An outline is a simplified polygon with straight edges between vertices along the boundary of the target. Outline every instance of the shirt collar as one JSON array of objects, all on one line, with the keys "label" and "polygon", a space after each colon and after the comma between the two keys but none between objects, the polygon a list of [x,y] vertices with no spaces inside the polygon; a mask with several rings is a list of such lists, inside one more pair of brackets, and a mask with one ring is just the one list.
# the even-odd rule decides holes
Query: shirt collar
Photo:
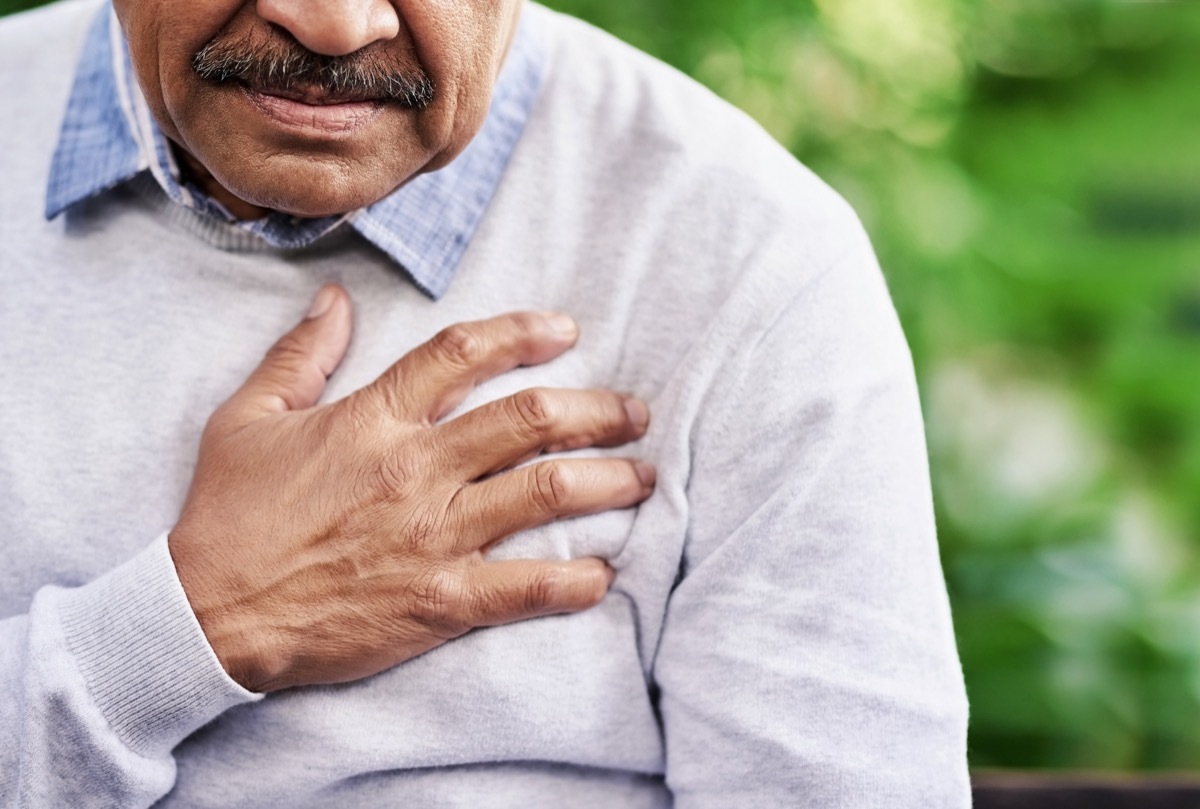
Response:
[{"label": "shirt collar", "polygon": [[166,138],[155,123],[133,75],[127,44],[107,2],[92,24],[83,49],[49,175],[45,215],[50,220],[77,203],[115,187],[148,170],[170,199],[199,213],[229,221],[278,249],[308,246],[345,221],[404,268],[418,286],[435,299],[442,297],[500,182],[540,88],[546,58],[533,14],[525,13],[493,94],[489,113],[479,133],[463,153],[444,169],[416,176],[397,191],[369,207],[340,216],[317,219],[300,219],[276,212],[261,220],[236,222],[221,205],[187,182],[182,182]]}]

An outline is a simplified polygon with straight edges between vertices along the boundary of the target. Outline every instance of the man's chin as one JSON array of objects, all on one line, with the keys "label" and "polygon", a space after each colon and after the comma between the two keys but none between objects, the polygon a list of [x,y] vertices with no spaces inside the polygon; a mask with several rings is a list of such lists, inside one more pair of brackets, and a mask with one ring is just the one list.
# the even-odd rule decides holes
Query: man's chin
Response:
[{"label": "man's chin", "polygon": [[428,164],[431,156],[421,143],[409,113],[369,103],[334,105],[318,109],[276,98],[254,98],[244,91],[223,87],[209,95],[207,108],[222,114],[184,122],[180,134],[189,147],[179,149],[195,183],[240,219],[257,218],[272,210],[307,219],[341,214],[371,205],[391,193]]},{"label": "man's chin", "polygon": [[272,211],[303,218],[317,218],[340,215],[374,204],[394,191],[406,178],[401,178],[394,183],[382,182],[380,173],[354,171],[354,176],[347,176],[344,167],[323,167],[320,160],[294,158],[285,162],[297,165],[281,167],[276,159],[271,171],[241,172],[238,177],[227,182],[217,179],[220,184],[233,199],[218,199],[239,218],[256,218]]}]

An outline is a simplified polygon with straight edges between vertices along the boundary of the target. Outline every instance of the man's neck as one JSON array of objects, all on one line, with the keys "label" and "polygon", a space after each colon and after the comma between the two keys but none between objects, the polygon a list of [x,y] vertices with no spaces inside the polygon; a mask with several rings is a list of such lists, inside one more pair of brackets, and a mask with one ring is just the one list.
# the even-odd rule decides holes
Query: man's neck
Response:
[{"label": "man's neck", "polygon": [[238,220],[251,221],[264,218],[271,213],[270,209],[254,205],[241,199],[224,187],[198,159],[174,142],[170,143],[184,178],[200,189],[213,200],[217,202]]}]

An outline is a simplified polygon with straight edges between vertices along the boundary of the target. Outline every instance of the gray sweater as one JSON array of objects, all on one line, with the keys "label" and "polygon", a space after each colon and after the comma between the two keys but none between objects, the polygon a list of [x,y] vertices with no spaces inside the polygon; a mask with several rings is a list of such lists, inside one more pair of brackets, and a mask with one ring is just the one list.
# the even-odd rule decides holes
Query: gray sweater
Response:
[{"label": "gray sweater", "polygon": [[[442,301],[429,300],[383,254],[345,227],[308,249],[287,252],[252,243],[172,202],[145,176],[46,222],[41,217],[47,171],[81,38],[95,7],[91,2],[56,6],[0,23],[0,369],[0,798],[5,806],[304,806],[957,808],[969,805],[965,755],[966,706],[935,538],[919,406],[909,354],[868,242],[849,207],[747,119],[680,75],[579,22],[539,9],[551,59],[541,95],[495,199]],[[619,573],[613,592],[593,611],[479,631],[363,682],[253,696],[225,676],[187,605],[163,539],[178,515],[204,422],[329,279],[344,283],[356,303],[356,340],[328,398],[357,389],[443,325],[515,309],[563,309],[582,324],[580,346],[553,364],[512,372],[480,388],[464,408],[534,385],[612,387],[646,397],[655,413],[651,433],[632,451],[659,466],[658,492],[642,507],[553,524],[515,537],[493,551],[496,557],[608,557]]]}]

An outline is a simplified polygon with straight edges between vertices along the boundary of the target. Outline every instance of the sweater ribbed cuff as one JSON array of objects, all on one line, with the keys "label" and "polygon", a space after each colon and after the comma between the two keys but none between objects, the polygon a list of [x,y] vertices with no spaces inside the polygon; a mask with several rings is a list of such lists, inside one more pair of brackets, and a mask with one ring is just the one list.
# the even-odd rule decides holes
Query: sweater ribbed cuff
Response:
[{"label": "sweater ribbed cuff", "polygon": [[225,673],[196,619],[177,576],[165,534],[130,561],[85,586],[65,592],[58,609],[65,637],[94,701],[117,735],[134,751],[150,757],[163,756],[193,732],[233,706],[262,698],[238,685]]}]

